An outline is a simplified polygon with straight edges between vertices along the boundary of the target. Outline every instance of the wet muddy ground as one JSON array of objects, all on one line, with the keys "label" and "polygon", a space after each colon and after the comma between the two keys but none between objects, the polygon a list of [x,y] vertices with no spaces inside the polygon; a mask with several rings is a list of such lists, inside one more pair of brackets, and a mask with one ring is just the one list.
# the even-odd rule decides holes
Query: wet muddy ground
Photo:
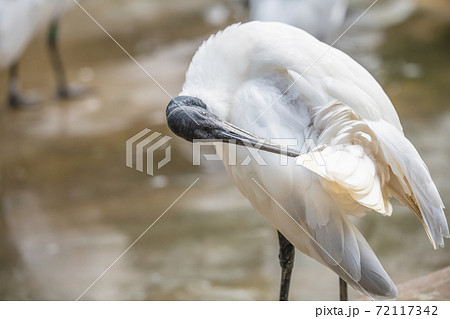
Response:
[{"label": "wet muddy ground", "polygon": [[[53,78],[46,54],[43,33],[30,44],[21,65],[21,78],[25,89],[37,89],[44,101],[32,109],[19,112],[0,107],[0,299],[55,299],[72,300],[78,298],[194,181],[199,180],[166,213],[81,299],[98,300],[272,300],[277,298],[279,279],[276,232],[247,202],[234,187],[220,163],[197,167],[191,165],[190,146],[177,138],[172,139],[172,162],[160,170],[152,177],[125,166],[125,141],[145,127],[171,136],[165,123],[164,111],[170,97],[178,94],[190,59],[198,46],[209,34],[229,23],[242,18],[242,13],[233,11],[218,25],[209,24],[205,7],[217,11],[214,1],[131,1],[85,1],[85,7],[164,88],[167,94],[78,8],[74,8],[63,18],[61,34],[61,46],[70,79],[92,89],[91,93],[78,100],[60,102],[53,97]],[[416,146],[428,165],[446,206],[450,206],[450,172],[448,168],[450,153],[450,66],[448,62],[450,51],[450,8],[441,0],[434,6],[419,0],[419,10],[405,22],[385,31],[385,39],[376,53],[381,60],[380,80],[396,106],[407,135]],[[407,209],[395,204],[393,216],[388,219],[371,212],[358,225],[395,282],[399,283],[450,265],[450,248],[433,250],[419,222]],[[298,253],[293,276],[291,299],[310,300],[338,299],[338,277],[314,261]],[[0,71],[0,100],[5,100],[6,72]]]}]

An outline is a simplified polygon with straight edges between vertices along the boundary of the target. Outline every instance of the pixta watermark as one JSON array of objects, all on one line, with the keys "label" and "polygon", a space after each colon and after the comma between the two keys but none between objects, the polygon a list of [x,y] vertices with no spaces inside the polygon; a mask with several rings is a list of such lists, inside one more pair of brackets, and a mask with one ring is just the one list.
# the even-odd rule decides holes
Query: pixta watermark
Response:
[{"label": "pixta watermark", "polygon": [[[219,139],[193,139],[193,165],[200,165],[202,154],[206,161],[222,161],[230,166],[249,166],[252,162],[259,166],[266,166],[268,165],[264,155],[269,152],[261,149],[262,145],[252,145],[250,144],[238,145],[234,139],[226,143]],[[325,161],[319,152],[310,152],[317,149],[316,143],[311,139],[304,139],[299,146],[299,141],[294,138],[276,138],[267,140],[270,144],[277,145],[283,153],[287,153],[288,148],[298,150],[301,155],[307,154],[311,155],[306,157],[300,156],[295,158],[286,156],[285,154],[272,154],[271,156],[278,156],[278,166],[284,166],[293,165],[300,166],[304,166],[305,161],[315,161],[316,165],[321,166],[325,166]],[[215,153],[211,154],[203,154],[202,149],[206,147],[210,148],[214,145]],[[270,164],[275,164],[272,160]]]},{"label": "pixta watermark", "polygon": [[160,169],[171,161],[171,146],[165,144],[173,138],[169,136],[162,136],[162,134],[156,131],[152,133],[150,129],[146,128],[135,135],[126,141],[126,167],[134,168],[139,171],[144,172],[144,160],[146,157],[146,164],[145,166],[147,174],[153,176],[154,174],[154,152],[164,146],[165,157],[157,163],[157,169]]},{"label": "pixta watermark", "polygon": [[[260,145],[249,145],[251,144],[238,145],[235,141],[231,140],[226,143],[219,139],[201,139],[192,141],[192,164],[195,166],[201,165],[202,158],[207,161],[221,161],[230,166],[246,166],[255,164],[259,166],[268,166],[267,162],[268,158],[267,151],[262,150]],[[171,146],[167,143],[173,138],[147,128],[132,136],[126,142],[126,166],[141,171],[153,176],[155,165],[159,170],[171,161]],[[312,152],[318,149],[315,141],[311,139],[302,140],[300,145],[298,140],[294,138],[277,138],[267,140],[270,144],[277,145],[285,154],[288,149],[299,150],[300,155],[308,154],[308,156],[289,157],[283,154],[275,154],[271,153],[270,161],[271,165],[286,166],[291,165],[304,166],[305,161],[315,161],[316,165],[322,166],[326,164],[319,152]],[[164,158],[155,163],[154,152],[163,148],[165,154]],[[278,157],[278,163],[275,163],[273,155]],[[205,150],[213,151],[213,153],[204,153]]]}]

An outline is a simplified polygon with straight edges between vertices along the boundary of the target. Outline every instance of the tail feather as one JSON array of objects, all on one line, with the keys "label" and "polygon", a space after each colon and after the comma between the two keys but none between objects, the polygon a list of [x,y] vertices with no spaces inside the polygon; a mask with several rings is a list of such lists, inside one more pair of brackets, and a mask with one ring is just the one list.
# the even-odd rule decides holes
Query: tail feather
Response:
[{"label": "tail feather", "polygon": [[386,272],[368,243],[354,225],[347,221],[347,225],[354,234],[357,240],[360,258],[361,278],[358,280],[349,276],[348,272],[344,271],[346,260],[344,257],[341,266],[335,266],[331,267],[334,271],[350,285],[362,294],[366,294],[375,299],[393,299],[397,297],[398,291],[393,281]]},{"label": "tail feather", "polygon": [[[370,122],[369,126],[376,134],[380,142],[384,156],[394,175],[391,178],[391,187],[397,190],[393,195],[397,197],[415,212],[423,224],[428,235],[434,247],[440,246],[444,246],[444,237],[450,237],[447,221],[443,211],[444,206],[436,187],[430,175],[429,170],[412,144],[402,133],[386,122],[381,121],[379,122]],[[402,191],[399,190],[398,184],[400,184]]]}]

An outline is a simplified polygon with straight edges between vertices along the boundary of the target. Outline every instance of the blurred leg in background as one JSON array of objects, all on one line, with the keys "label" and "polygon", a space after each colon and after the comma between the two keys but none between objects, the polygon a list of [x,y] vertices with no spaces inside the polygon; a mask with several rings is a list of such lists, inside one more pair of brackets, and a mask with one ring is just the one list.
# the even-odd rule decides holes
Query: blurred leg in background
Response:
[{"label": "blurred leg in background", "polygon": [[9,79],[8,92],[7,105],[12,108],[25,108],[37,103],[41,100],[34,94],[26,94],[20,92],[19,75],[19,62],[14,62],[9,69]]},{"label": "blurred leg in background", "polygon": [[58,45],[58,39],[59,21],[60,20],[56,19],[51,22],[48,33],[48,46],[49,50],[50,58],[55,74],[57,85],[57,94],[59,98],[66,99],[75,98],[86,93],[87,90],[85,88],[74,86],[69,86],[67,80],[66,75]]}]

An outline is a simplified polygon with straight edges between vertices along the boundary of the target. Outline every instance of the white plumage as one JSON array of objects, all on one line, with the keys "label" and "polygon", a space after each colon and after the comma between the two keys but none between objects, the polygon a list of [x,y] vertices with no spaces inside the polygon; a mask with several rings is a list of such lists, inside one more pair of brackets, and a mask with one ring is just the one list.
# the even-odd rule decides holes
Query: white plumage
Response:
[{"label": "white plumage", "polygon": [[345,24],[346,20],[348,5],[348,0],[323,0],[319,1],[311,0],[249,0],[250,7],[249,14],[250,20],[258,21],[281,22],[295,26],[304,30],[325,42],[330,43],[334,41],[344,30],[343,28]]},{"label": "white plumage", "polygon": [[[369,209],[389,216],[393,210],[388,198],[396,197],[416,214],[422,222],[434,247],[444,245],[443,237],[450,236],[440,197],[426,166],[413,146],[404,135],[398,116],[391,102],[378,83],[365,69],[343,52],[329,47],[302,30],[280,23],[252,22],[231,26],[206,41],[193,57],[181,95],[197,97],[205,102],[211,112],[231,123],[258,136],[269,139],[296,138],[299,145],[289,147],[301,149],[305,141],[312,141],[315,147],[296,159],[288,159],[289,166],[280,165],[279,155],[260,152],[268,166],[258,166],[254,160],[248,166],[225,166],[239,189],[259,212],[263,215],[298,249],[334,271],[359,291],[374,296],[395,297],[398,291],[370,247],[347,215],[361,216]],[[238,148],[238,164],[249,154],[244,148]],[[317,156],[323,159],[324,165],[317,161]]]},{"label": "white plumage", "polygon": [[381,74],[379,58],[373,53],[383,38],[383,30],[407,19],[415,9],[415,3],[411,0],[386,0],[380,1],[368,0],[249,0],[249,19],[255,21],[282,22],[299,28],[309,33],[318,39],[352,55],[352,57],[371,71],[377,74]]},{"label": "white plumage", "polygon": [[59,18],[68,8],[75,3],[71,0],[0,0],[0,68],[5,68],[16,62],[20,57],[35,34],[52,21]]},{"label": "white plumage", "polygon": [[383,29],[399,23],[407,18],[415,10],[415,5],[413,1],[409,0],[385,0],[376,2],[373,0],[322,0],[318,1],[314,0],[249,0],[249,19],[255,21],[282,22],[303,29],[320,40],[330,44],[336,40],[350,25],[355,24],[346,32],[350,32],[350,37],[355,37],[357,33],[363,31],[363,35],[367,37],[367,32]]}]

